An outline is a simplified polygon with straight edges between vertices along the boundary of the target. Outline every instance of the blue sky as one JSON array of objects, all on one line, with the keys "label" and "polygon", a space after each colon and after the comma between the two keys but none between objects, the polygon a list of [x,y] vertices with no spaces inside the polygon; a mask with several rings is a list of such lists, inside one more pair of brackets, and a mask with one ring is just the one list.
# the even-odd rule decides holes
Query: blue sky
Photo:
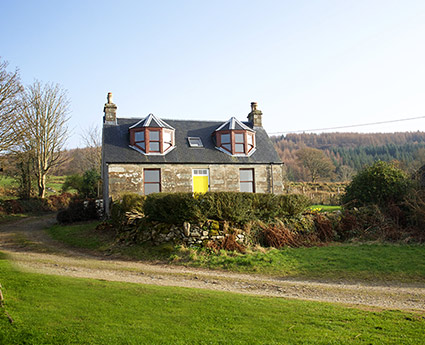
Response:
[{"label": "blue sky", "polygon": [[[263,113],[263,125],[269,133],[314,129],[425,116],[425,1],[282,1],[88,1],[38,1],[0,0],[2,10],[0,56],[9,62],[12,68],[19,67],[23,82],[27,85],[35,80],[58,83],[68,90],[71,101],[70,137],[68,147],[81,147],[80,133],[87,127],[101,123],[107,92],[112,91],[121,117],[142,117],[152,113],[162,118],[186,119],[226,120],[232,116],[244,121],[249,112],[251,101],[257,101]],[[425,130],[425,118],[417,120],[349,129],[353,131],[383,132]]]}]

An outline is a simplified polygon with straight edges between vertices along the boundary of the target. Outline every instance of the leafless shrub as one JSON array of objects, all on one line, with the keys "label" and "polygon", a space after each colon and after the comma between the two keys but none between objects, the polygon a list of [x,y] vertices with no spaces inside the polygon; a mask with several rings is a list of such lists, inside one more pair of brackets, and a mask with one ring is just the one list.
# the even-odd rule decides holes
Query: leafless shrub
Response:
[{"label": "leafless shrub", "polygon": [[227,250],[230,251],[237,251],[241,253],[245,253],[246,251],[245,247],[239,243],[237,242],[235,234],[227,234],[221,243],[220,248],[221,249]]},{"label": "leafless shrub", "polygon": [[330,220],[326,217],[320,214],[316,214],[315,219],[314,218],[316,230],[316,234],[319,239],[324,242],[330,242],[334,237],[334,232],[332,224]]}]

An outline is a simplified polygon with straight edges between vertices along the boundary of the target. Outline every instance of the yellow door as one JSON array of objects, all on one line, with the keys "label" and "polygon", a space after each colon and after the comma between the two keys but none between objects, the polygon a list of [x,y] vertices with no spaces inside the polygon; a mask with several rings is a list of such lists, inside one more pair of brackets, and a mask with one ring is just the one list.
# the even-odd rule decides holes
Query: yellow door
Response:
[{"label": "yellow door", "polygon": [[204,193],[208,191],[209,187],[209,178],[208,169],[194,169],[193,172],[193,192],[196,193]]}]

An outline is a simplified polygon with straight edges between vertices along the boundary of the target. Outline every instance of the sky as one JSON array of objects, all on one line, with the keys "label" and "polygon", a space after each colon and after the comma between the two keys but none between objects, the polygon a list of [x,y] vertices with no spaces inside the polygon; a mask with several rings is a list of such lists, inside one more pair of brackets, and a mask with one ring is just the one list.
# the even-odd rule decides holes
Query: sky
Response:
[{"label": "sky", "polygon": [[425,131],[425,1],[360,0],[328,1],[267,1],[232,0],[118,1],[98,0],[48,1],[0,0],[1,15],[0,58],[8,61],[10,69],[19,68],[22,81],[26,86],[36,81],[59,83],[67,91],[71,102],[69,126],[71,132],[67,148],[84,147],[81,134],[91,127],[102,124],[103,108],[108,92],[112,92],[114,102],[118,107],[117,116],[142,118],[151,113],[163,119],[227,120],[232,116],[244,121],[250,110],[250,103],[255,100],[263,113],[263,126],[270,134],[338,127],[419,117],[420,119],[368,126],[336,129],[325,131],[376,132]]}]

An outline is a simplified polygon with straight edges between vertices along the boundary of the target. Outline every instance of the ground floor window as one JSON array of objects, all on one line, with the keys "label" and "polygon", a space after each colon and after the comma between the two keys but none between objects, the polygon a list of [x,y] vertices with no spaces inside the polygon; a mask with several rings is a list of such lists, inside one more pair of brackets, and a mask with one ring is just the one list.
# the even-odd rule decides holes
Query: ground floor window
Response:
[{"label": "ground floor window", "polygon": [[147,195],[152,193],[156,193],[161,192],[161,178],[160,169],[144,169],[144,194]]},{"label": "ground floor window", "polygon": [[250,192],[254,193],[255,192],[254,173],[254,169],[240,169],[240,191],[243,192]]}]

